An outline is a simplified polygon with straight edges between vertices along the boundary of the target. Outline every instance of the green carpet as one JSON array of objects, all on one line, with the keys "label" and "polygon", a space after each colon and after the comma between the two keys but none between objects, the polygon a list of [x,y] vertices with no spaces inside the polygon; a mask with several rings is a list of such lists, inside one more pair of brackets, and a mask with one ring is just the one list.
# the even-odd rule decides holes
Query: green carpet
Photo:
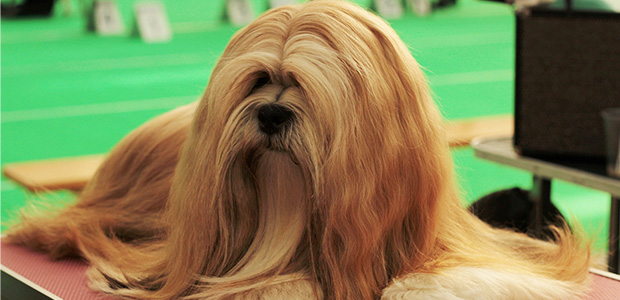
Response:
[{"label": "green carpet", "polygon": [[[2,152],[2,164],[13,162],[82,155],[107,152],[124,135],[150,118],[197,98],[206,86],[212,68],[228,40],[237,29],[223,19],[224,1],[182,1],[161,1],[166,4],[174,35],[172,42],[161,44],[145,44],[137,36],[103,37],[85,31],[85,21],[78,13],[77,1],[72,1],[69,12],[57,4],[53,17],[46,19],[10,20],[3,18],[1,22]],[[402,18],[390,21],[425,70],[437,102],[446,119],[513,113],[514,98],[515,18],[511,8],[505,5],[469,0],[459,0],[457,6],[439,10],[426,17],[419,17],[408,12]],[[470,202],[492,191],[516,186],[527,188],[531,187],[531,176],[526,173],[476,159],[471,148],[454,150],[456,172],[462,187],[464,202]],[[598,249],[606,247],[609,200],[606,194],[560,182],[554,182],[552,196],[555,204],[568,216],[572,215],[583,224]],[[3,177],[1,196],[2,221],[7,222],[28,200],[36,198]],[[134,1],[119,1],[127,29],[135,26],[131,14]],[[254,7],[259,11],[266,10],[266,1],[255,0]],[[64,193],[47,201],[68,198]],[[368,6],[371,1],[358,1],[359,5]]]}]

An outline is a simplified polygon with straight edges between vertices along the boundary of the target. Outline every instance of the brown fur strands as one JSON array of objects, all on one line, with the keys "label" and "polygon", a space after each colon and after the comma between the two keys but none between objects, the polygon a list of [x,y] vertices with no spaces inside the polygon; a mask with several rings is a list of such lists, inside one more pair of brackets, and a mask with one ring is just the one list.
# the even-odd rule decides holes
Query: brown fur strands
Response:
[{"label": "brown fur strands", "polygon": [[[452,163],[440,115],[430,96],[421,69],[394,31],[382,19],[344,1],[314,1],[301,5],[272,9],[234,35],[214,70],[205,93],[199,102],[179,108],[144,124],[118,144],[76,202],[54,215],[25,214],[22,223],[9,230],[6,240],[44,251],[55,257],[82,255],[92,264],[89,273],[92,288],[136,299],[378,299],[385,287],[409,274],[448,274],[450,269],[463,266],[492,268],[562,281],[576,294],[584,288],[589,262],[589,249],[565,229],[557,229],[558,243],[535,241],[522,235],[490,228],[462,208],[453,178]],[[256,110],[262,105],[275,102],[289,109],[295,117],[283,132],[268,136],[259,130]]]}]

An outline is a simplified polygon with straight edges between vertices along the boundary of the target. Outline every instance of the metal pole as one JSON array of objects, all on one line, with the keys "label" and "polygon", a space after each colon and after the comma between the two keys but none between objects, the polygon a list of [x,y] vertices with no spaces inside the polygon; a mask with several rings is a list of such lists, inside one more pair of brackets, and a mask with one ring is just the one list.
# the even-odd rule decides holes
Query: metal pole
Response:
[{"label": "metal pole", "polygon": [[535,209],[534,230],[533,234],[537,237],[542,237],[543,235],[545,209],[551,206],[551,180],[534,174],[533,179],[533,186],[530,192],[531,199],[534,201]]},{"label": "metal pole", "polygon": [[612,196],[611,200],[610,211],[609,234],[608,248],[609,252],[608,263],[608,268],[610,272],[618,274],[620,266],[619,257],[619,238],[620,224],[619,220],[620,212],[620,198]]}]

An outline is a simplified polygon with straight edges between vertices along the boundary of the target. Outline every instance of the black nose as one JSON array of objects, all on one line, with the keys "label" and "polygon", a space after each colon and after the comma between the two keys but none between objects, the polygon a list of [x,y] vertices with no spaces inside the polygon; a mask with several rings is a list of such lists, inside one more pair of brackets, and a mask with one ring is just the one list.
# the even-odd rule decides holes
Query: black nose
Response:
[{"label": "black nose", "polygon": [[289,121],[293,119],[294,114],[291,110],[281,105],[275,104],[266,104],[259,107],[258,112],[258,116],[259,126],[260,130],[267,134],[271,135],[277,133],[283,129]]}]

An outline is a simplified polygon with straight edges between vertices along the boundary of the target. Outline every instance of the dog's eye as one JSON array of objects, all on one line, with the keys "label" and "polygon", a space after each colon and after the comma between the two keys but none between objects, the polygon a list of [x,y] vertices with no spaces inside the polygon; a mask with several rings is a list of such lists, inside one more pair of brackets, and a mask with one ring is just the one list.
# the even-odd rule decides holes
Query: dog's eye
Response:
[{"label": "dog's eye", "polygon": [[252,91],[254,91],[266,85],[271,82],[269,75],[265,73],[263,73],[258,76],[252,88]]},{"label": "dog's eye", "polygon": [[300,85],[298,81],[295,77],[291,77],[291,85],[297,87],[301,86]]}]

